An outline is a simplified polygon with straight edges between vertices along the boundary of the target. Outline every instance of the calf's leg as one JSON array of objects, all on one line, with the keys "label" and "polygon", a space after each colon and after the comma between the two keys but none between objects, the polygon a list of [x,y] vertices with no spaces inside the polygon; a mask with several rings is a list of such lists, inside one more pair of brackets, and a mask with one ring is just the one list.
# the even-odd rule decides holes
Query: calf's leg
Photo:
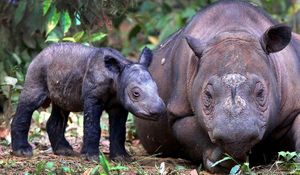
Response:
[{"label": "calf's leg", "polygon": [[122,107],[117,107],[119,108],[114,108],[107,111],[109,115],[109,130],[110,136],[109,134],[110,146],[110,158],[117,161],[130,160],[129,155],[126,151],[125,147],[126,131],[126,122],[128,114],[128,111],[126,110]]},{"label": "calf's leg", "polygon": [[49,138],[53,151],[54,154],[67,156],[74,155],[74,152],[72,148],[68,142],[65,137],[65,131],[67,124],[69,112],[63,110],[58,106],[54,104],[52,104],[52,109],[50,117],[48,121],[46,127]]},{"label": "calf's leg", "polygon": [[28,142],[28,134],[30,127],[32,115],[34,111],[35,110],[39,108],[45,101],[47,97],[46,89],[38,87],[34,87],[26,88],[26,85],[20,95],[19,102],[17,108],[15,117],[14,117],[11,125],[11,129],[12,145],[13,154],[17,156],[32,156],[32,148],[30,144]]},{"label": "calf's leg", "polygon": [[98,161],[99,159],[99,144],[101,132],[100,123],[100,118],[103,110],[103,106],[100,100],[97,99],[92,97],[86,96],[84,102],[84,127],[83,146],[81,152],[81,154],[83,154],[87,160],[94,160]]}]

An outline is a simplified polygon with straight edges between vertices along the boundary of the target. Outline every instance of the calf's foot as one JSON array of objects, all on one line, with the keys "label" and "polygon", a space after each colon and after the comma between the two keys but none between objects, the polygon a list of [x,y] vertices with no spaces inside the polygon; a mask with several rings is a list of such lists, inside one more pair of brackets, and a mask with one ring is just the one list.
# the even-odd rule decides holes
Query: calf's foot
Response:
[{"label": "calf's foot", "polygon": [[33,154],[31,145],[28,143],[27,145],[23,145],[18,147],[19,148],[14,148],[12,152],[13,155],[21,157],[31,157]]},{"label": "calf's foot", "polygon": [[53,153],[57,155],[68,156],[74,156],[78,154],[74,151],[73,150],[71,146],[68,147],[58,147],[57,149],[53,150]]}]

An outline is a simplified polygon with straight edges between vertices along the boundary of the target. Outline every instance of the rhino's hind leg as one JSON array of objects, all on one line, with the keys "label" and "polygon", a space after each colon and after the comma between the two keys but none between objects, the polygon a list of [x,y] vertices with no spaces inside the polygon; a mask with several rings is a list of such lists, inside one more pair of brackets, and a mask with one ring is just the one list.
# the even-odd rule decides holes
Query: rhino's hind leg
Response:
[{"label": "rhino's hind leg", "polygon": [[14,117],[11,125],[11,129],[12,145],[13,154],[17,156],[32,156],[32,148],[27,139],[28,139],[28,133],[30,128],[31,120],[33,112],[43,104],[47,98],[47,93],[45,89],[43,88],[34,88],[30,87],[32,88],[24,88],[20,96],[19,102],[17,108],[15,117]]},{"label": "rhino's hind leg", "polygon": [[67,140],[66,141],[65,135],[65,131],[67,124],[69,112],[67,111],[62,110],[61,108],[56,105],[52,103],[52,109],[51,114],[46,126],[47,131],[49,138],[53,151],[54,154],[61,155],[70,156],[75,154],[73,153],[75,153]]},{"label": "rhino's hind leg", "polygon": [[103,110],[103,106],[100,100],[94,97],[92,97],[86,96],[84,102],[84,129],[83,144],[81,152],[82,156],[86,159],[92,161],[99,161],[99,144],[101,133],[100,122],[100,118]]},{"label": "rhino's hind leg", "polygon": [[111,109],[107,111],[109,115],[109,129],[110,135],[109,133],[110,147],[110,158],[116,161],[130,161],[130,157],[125,148],[126,128],[126,123],[128,112],[122,107],[117,108]]}]

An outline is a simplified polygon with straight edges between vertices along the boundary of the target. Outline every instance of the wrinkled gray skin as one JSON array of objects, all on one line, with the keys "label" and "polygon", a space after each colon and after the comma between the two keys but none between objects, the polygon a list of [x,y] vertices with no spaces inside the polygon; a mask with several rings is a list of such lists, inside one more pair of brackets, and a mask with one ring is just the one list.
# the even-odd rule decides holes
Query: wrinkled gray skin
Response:
[{"label": "wrinkled gray skin", "polygon": [[300,151],[300,64],[299,60],[300,52],[300,36],[292,32],[289,27],[275,23],[261,10],[245,2],[233,1],[220,1],[198,12],[186,26],[171,36],[155,50],[152,64],[149,69],[159,88],[159,92],[167,106],[167,114],[156,122],[147,122],[137,119],[136,121],[137,133],[143,145],[150,154],[160,152],[166,156],[184,157],[195,162],[203,162],[205,168],[212,172],[227,172],[235,162],[226,161],[214,167],[210,165],[222,158],[226,152],[239,161],[245,161],[246,155],[250,156],[251,165],[266,163],[274,158],[279,150]]},{"label": "wrinkled gray skin", "polygon": [[84,111],[84,132],[83,145],[81,153],[89,159],[98,159],[99,149],[99,142],[101,133],[100,124],[100,117],[103,109],[109,114],[110,150],[110,157],[116,160],[129,158],[124,146],[126,130],[125,125],[129,111],[138,117],[151,120],[156,120],[159,114],[165,112],[165,106],[162,100],[158,95],[158,90],[156,85],[147,69],[152,60],[152,52],[147,47],[143,50],[138,63],[134,63],[126,59],[116,50],[109,48],[97,48],[71,43],[62,43],[52,45],[45,49],[33,60],[28,69],[23,89],[21,93],[16,113],[11,125],[12,145],[13,153],[18,156],[32,156],[32,149],[27,139],[33,111],[37,109],[41,106],[46,106],[52,103],[52,111],[46,127],[54,154],[62,155],[74,155],[73,150],[64,135],[69,113],[74,112]]}]

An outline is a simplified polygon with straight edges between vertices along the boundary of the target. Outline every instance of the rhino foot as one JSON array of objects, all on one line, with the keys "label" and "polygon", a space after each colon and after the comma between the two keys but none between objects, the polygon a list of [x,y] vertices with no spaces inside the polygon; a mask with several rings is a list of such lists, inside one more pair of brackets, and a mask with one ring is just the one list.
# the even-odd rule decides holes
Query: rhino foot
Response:
[{"label": "rhino foot", "polygon": [[71,148],[60,148],[59,149],[52,151],[55,152],[53,153],[57,155],[68,156],[75,156],[78,154]]},{"label": "rhino foot", "polygon": [[116,161],[114,162],[124,163],[133,162],[134,160],[134,158],[133,158],[128,154],[127,153],[124,155],[110,156],[111,160]]},{"label": "rhino foot", "polygon": [[94,155],[86,154],[81,154],[81,157],[86,160],[89,161],[95,162],[99,162],[99,155],[98,154],[96,155],[92,154]]},{"label": "rhino foot", "polygon": [[12,154],[19,157],[32,157],[33,155],[32,148],[29,144],[28,146],[15,150],[12,151]]}]

